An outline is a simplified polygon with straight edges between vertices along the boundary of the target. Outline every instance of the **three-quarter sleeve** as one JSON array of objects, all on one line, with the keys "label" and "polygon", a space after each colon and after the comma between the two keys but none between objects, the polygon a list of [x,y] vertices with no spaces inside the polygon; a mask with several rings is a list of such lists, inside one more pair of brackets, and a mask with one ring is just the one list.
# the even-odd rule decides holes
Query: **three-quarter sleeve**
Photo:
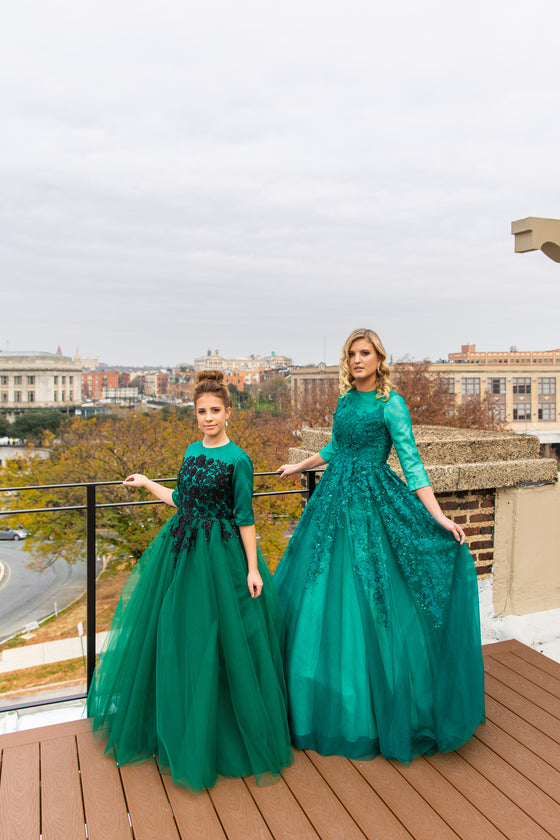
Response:
[{"label": "three-quarter sleeve", "polygon": [[[337,443],[336,438],[333,432],[330,442],[318,452],[321,457],[327,464],[336,452],[338,447]],[[338,409],[338,403],[337,406]]]},{"label": "three-quarter sleeve", "polygon": [[254,472],[251,460],[247,454],[242,452],[242,456],[234,463],[233,480],[234,516],[237,526],[253,525],[255,521],[252,502]]},{"label": "three-quarter sleeve", "polygon": [[332,457],[335,453],[337,449],[337,444],[334,434],[330,442],[323,448],[318,453],[323,460],[327,463]]},{"label": "three-quarter sleeve", "polygon": [[409,412],[403,397],[393,392],[389,400],[385,405],[384,414],[385,423],[388,429],[406,480],[408,486],[411,491],[431,485],[421,460],[413,435]]}]

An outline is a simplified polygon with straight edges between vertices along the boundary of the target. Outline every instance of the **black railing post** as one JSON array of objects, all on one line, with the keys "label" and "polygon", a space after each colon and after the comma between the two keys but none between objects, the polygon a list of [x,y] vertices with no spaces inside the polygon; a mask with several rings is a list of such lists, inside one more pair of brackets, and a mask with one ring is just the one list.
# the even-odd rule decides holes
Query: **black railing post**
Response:
[{"label": "black railing post", "polygon": [[86,488],[86,547],[87,569],[87,688],[89,689],[93,676],[96,654],[96,484],[88,484]]},{"label": "black railing post", "polygon": [[316,470],[311,470],[307,472],[307,499],[308,501],[315,490],[316,486]]}]

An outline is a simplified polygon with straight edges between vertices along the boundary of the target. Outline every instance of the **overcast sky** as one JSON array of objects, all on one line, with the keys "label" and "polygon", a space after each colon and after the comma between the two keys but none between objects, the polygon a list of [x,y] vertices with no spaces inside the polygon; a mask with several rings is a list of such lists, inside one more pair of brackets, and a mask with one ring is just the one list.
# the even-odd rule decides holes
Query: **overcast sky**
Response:
[{"label": "overcast sky", "polygon": [[368,0],[225,0],[144,2],[140,0],[18,0],[3,7],[0,37],[1,94],[0,169],[0,349],[76,352],[116,364],[177,364],[216,348],[228,356],[275,352],[293,356],[295,363],[336,362],[345,335],[358,325],[376,328],[393,357],[440,358],[470,341],[482,349],[544,349],[560,347],[560,267],[539,252],[515,256],[510,221],[531,215],[560,218],[560,3],[549,0],[468,0],[396,0],[387,5]]}]

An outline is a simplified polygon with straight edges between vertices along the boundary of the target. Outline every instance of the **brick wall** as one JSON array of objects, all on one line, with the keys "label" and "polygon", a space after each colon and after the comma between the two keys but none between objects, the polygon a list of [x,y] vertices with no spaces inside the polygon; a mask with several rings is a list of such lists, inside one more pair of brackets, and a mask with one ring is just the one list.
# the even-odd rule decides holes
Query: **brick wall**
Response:
[{"label": "brick wall", "polygon": [[494,552],[495,500],[495,490],[469,490],[452,493],[441,493],[437,494],[438,501],[442,509],[447,516],[462,527],[467,537],[467,543],[474,558],[478,577],[487,577],[491,575]]}]

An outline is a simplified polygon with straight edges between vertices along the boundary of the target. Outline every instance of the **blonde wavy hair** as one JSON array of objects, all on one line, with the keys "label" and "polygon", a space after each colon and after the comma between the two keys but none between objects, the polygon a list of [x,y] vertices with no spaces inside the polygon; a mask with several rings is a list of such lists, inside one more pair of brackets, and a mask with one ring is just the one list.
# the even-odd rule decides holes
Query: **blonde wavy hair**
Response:
[{"label": "blonde wavy hair", "polygon": [[380,358],[377,370],[377,399],[388,400],[393,384],[390,379],[390,369],[385,362],[387,355],[384,347],[378,335],[373,331],[365,328],[361,328],[353,331],[348,337],[343,345],[342,356],[340,361],[339,388],[340,395],[343,396],[355,388],[354,379],[350,371],[349,362],[349,353],[351,345],[357,340],[365,339],[370,342]]}]

